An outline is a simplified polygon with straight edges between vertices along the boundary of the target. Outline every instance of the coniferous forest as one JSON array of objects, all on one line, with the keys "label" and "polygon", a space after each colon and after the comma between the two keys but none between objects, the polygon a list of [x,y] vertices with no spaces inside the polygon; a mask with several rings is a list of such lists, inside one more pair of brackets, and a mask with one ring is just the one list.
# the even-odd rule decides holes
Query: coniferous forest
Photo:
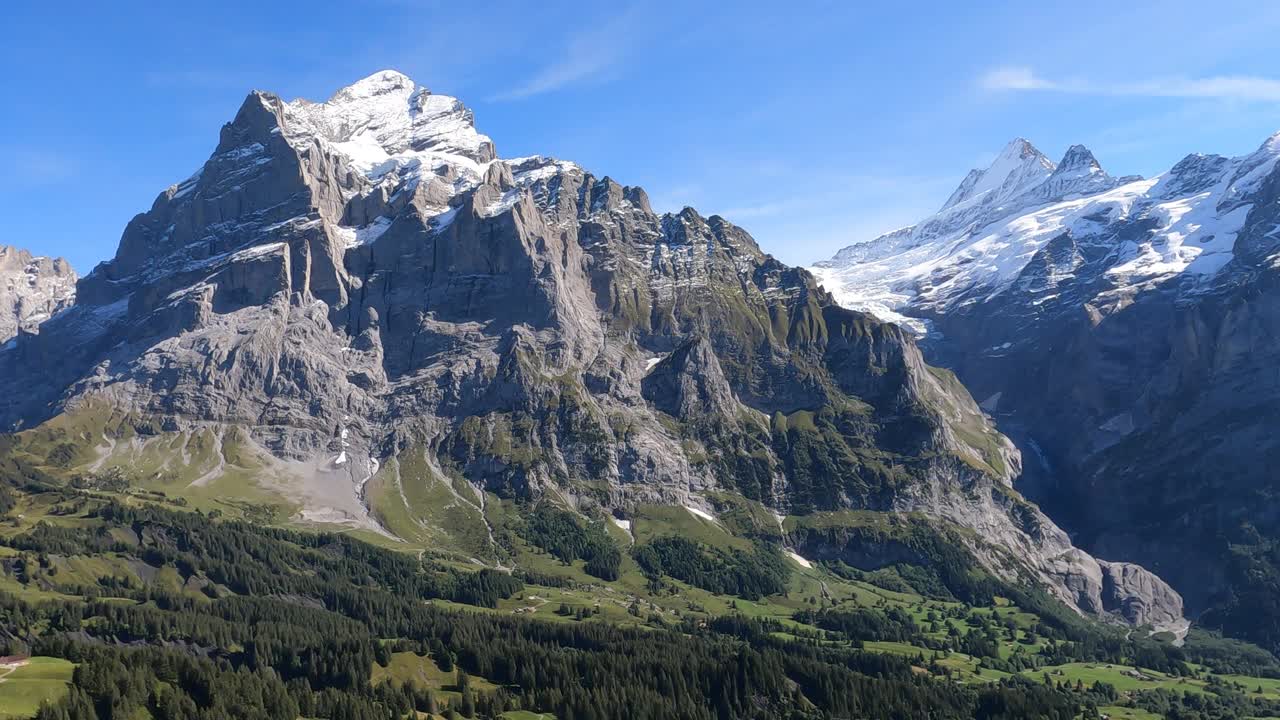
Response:
[{"label": "coniferous forest", "polygon": [[[690,613],[678,621],[620,624],[578,616],[574,622],[553,622],[491,611],[500,603],[557,579],[500,570],[467,568],[372,545],[341,534],[299,532],[80,491],[30,485],[3,489],[4,509],[10,513],[19,499],[53,500],[49,517],[3,539],[5,571],[39,593],[0,593],[4,655],[65,659],[75,665],[67,692],[37,709],[40,719],[297,718],[518,717],[521,710],[565,719],[612,718],[1038,718],[1066,720],[1099,717],[1098,708],[1118,702],[1118,689],[1104,682],[1074,684],[1023,672],[1044,665],[1081,661],[1133,663],[1173,676],[1195,676],[1197,666],[1280,678],[1280,668],[1267,652],[1247,653],[1224,641],[1180,647],[1107,631],[1030,592],[1012,597],[1039,618],[1029,632],[1048,643],[1040,656],[1001,653],[1000,642],[1013,628],[986,621],[962,605],[918,619],[900,607],[847,609],[819,606],[797,612],[790,623],[732,612],[717,616]],[[636,554],[652,585],[686,580],[741,599],[780,591],[786,570],[773,560],[751,563],[769,549],[713,552],[690,541],[662,537]],[[1280,703],[1227,688],[1216,694],[1144,693],[1136,706],[1177,717],[1223,718],[1280,711]],[[107,575],[88,585],[57,571],[68,558],[121,558],[149,574],[165,572],[184,579],[179,590]],[[607,541],[587,527],[553,536],[548,530],[575,520],[540,510],[526,532],[539,541],[579,537],[547,551],[555,557],[582,559]],[[435,687],[389,677],[387,668],[406,659],[428,661],[451,679]],[[966,683],[942,659],[954,651],[978,658],[985,672],[1002,673],[996,682]],[[955,619],[974,627],[952,641],[929,630]],[[876,642],[908,643],[921,649],[916,656],[875,651]]]}]

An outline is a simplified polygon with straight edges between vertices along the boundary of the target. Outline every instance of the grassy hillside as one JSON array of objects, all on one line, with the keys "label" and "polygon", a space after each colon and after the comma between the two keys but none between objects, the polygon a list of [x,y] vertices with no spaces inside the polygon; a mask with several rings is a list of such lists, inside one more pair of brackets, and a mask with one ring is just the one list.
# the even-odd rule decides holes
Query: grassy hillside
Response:
[{"label": "grassy hillside", "polygon": [[[487,525],[513,574],[483,570],[455,547],[399,544],[379,548],[351,536],[299,532],[220,517],[150,491],[73,488],[10,479],[0,496],[0,652],[31,658],[0,681],[0,712],[16,717],[217,717],[216,708],[193,710],[204,687],[259,697],[264,717],[444,717],[450,712],[479,717],[823,717],[825,713],[898,718],[927,710],[938,717],[1146,718],[1194,710],[1201,717],[1280,717],[1280,663],[1259,649],[1193,632],[1185,647],[1083,620],[1038,593],[1008,586],[983,604],[960,598],[982,571],[963,567],[964,587],[948,587],[948,576],[902,563],[867,572],[844,565],[813,563],[786,550],[766,528],[865,526],[875,518],[830,514],[802,520],[766,517],[748,501],[712,521],[684,507],[643,506],[625,521],[585,517],[553,505],[530,507],[490,497],[483,507]],[[139,680],[133,692],[109,693],[125,675]],[[712,677],[691,685],[674,677]],[[758,583],[782,585],[761,595]]]},{"label": "grassy hillside", "polygon": [[67,693],[74,668],[73,664],[63,659],[46,657],[24,657],[20,659],[14,658],[9,662],[0,664],[0,718],[24,718],[34,716],[42,703],[60,701]]}]

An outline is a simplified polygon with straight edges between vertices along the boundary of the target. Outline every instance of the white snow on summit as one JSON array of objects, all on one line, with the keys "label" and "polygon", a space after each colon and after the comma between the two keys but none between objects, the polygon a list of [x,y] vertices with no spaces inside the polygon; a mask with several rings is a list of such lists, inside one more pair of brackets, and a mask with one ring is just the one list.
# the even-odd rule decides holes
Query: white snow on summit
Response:
[{"label": "white snow on summit", "polygon": [[[322,104],[298,98],[284,105],[283,129],[286,137],[295,147],[314,142],[343,157],[351,169],[360,174],[368,185],[347,191],[346,195],[382,188],[387,196],[416,189],[420,183],[435,180],[446,191],[436,195],[439,205],[437,215],[443,219],[450,210],[447,203],[453,197],[480,184],[496,155],[491,138],[476,131],[472,112],[456,98],[434,94],[399,72],[385,69],[340,90]],[[384,216],[372,219],[362,226],[342,226],[335,228],[348,248],[373,242],[389,228],[392,219]]]},{"label": "white snow on summit", "polygon": [[[972,171],[939,212],[914,225],[844,249],[810,269],[843,306],[872,313],[922,335],[929,332],[928,322],[917,317],[989,299],[1009,288],[1045,244],[1064,233],[1106,247],[1111,255],[1105,277],[1114,288],[1133,287],[1183,274],[1191,281],[1214,274],[1232,260],[1235,240],[1251,208],[1251,194],[1275,168],[1280,152],[1280,133],[1251,155],[1230,159],[1213,156],[1190,156],[1156,179],[1111,178],[1083,146],[1073,146],[1056,166],[1022,139],[1014,140],[985,171]],[[1149,228],[1148,232],[1117,234],[1122,223]],[[1045,272],[1072,272],[1059,267]]]},{"label": "white snow on summit", "polygon": [[442,164],[457,165],[479,175],[483,165],[494,158],[493,144],[489,138],[475,130],[471,111],[455,98],[434,94],[399,72],[387,70],[374,74],[340,90],[323,104],[300,99],[286,104],[287,135],[321,138],[352,161],[352,166],[374,182],[390,172],[412,167],[434,167]]},{"label": "white snow on summit", "polygon": [[986,170],[973,169],[940,210],[945,211],[963,203],[983,202],[1000,202],[1024,193],[1048,179],[1056,166],[1024,138],[1016,138],[1007,145]]}]

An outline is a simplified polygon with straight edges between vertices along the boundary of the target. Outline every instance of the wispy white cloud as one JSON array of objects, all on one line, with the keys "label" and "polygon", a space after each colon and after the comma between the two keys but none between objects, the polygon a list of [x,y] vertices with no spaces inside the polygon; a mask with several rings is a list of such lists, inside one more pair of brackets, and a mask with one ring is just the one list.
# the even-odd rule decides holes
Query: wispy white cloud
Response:
[{"label": "wispy white cloud", "polygon": [[621,62],[632,47],[633,34],[629,29],[635,14],[629,10],[620,15],[592,28],[578,32],[571,36],[563,49],[553,61],[543,67],[522,84],[493,96],[491,100],[518,100],[561,89],[574,84],[600,78]]},{"label": "wispy white cloud", "polygon": [[1086,79],[1050,79],[1025,66],[1007,66],[993,69],[979,77],[978,84],[983,89],[995,91],[1044,91],[1124,97],[1151,97],[1248,101],[1280,102],[1280,79],[1246,75],[1229,75],[1198,77],[1173,76],[1126,82],[1102,82]]},{"label": "wispy white cloud", "polygon": [[1057,85],[1040,77],[1030,67],[1001,67],[986,72],[979,78],[979,85],[983,88],[989,90],[1039,90],[1056,89]]},{"label": "wispy white cloud", "polygon": [[78,173],[79,166],[75,158],[62,152],[40,148],[16,147],[0,147],[0,163],[4,168],[0,175],[4,182],[0,184],[7,185],[10,180],[16,184],[52,185],[68,181]]}]

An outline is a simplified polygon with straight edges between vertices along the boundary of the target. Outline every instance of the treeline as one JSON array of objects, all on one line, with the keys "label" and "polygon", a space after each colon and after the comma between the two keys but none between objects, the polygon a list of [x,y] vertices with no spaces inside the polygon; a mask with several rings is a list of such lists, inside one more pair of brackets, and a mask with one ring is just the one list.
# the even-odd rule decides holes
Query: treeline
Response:
[{"label": "treeline", "polygon": [[[49,603],[33,606],[5,597],[6,615],[27,628],[48,628],[31,651],[81,662],[70,697],[41,717],[117,718],[144,707],[156,718],[295,717],[367,718],[404,716],[406,690],[368,684],[368,669],[389,659],[373,637],[398,637],[397,649],[415,649],[506,687],[494,698],[477,698],[468,713],[486,717],[484,708],[524,707],[553,712],[560,718],[768,718],[836,715],[880,718],[929,716],[934,718],[1071,717],[1074,706],[1067,697],[1020,697],[1028,691],[1014,687],[976,690],[919,677],[904,658],[778,641],[763,626],[741,618],[701,629],[690,621],[678,632],[625,629],[599,623],[553,624],[510,617],[450,612],[372,591],[370,605],[345,610],[366,617],[363,624],[281,600],[231,598],[162,610],[144,606],[112,610],[110,604]],[[997,709],[1032,707],[1038,712],[1013,716]],[[256,646],[235,650],[236,639],[248,636]],[[128,649],[114,643],[144,641],[151,647]],[[823,711],[795,714],[811,702]],[[234,707],[210,700],[236,697]],[[312,636],[298,624],[317,624]],[[332,643],[316,637],[333,634]],[[85,634],[100,644],[85,644]]]},{"label": "treeline", "polygon": [[534,545],[548,552],[566,564],[579,559],[585,560],[585,571],[589,574],[607,581],[617,580],[619,573],[622,554],[601,523],[584,523],[573,513],[555,507],[547,503],[541,503],[530,513],[521,529],[521,535]]},{"label": "treeline", "polygon": [[[101,720],[137,717],[142,710],[155,720],[228,720],[250,718],[265,720],[295,720],[299,717],[330,718],[337,720],[380,720],[409,717],[415,712],[439,714],[445,707],[432,692],[407,684],[386,683],[343,690],[328,688],[313,689],[306,680],[283,681],[270,670],[249,671],[224,661],[214,661],[189,653],[157,647],[126,648],[79,643],[55,638],[36,647],[40,653],[65,657],[78,663],[68,696],[60,702],[41,706],[35,720]],[[496,717],[499,713],[516,707],[514,700],[503,691],[479,697],[464,686],[461,707],[467,717]],[[448,708],[450,717],[458,712]]]},{"label": "treeline", "polygon": [[[1066,629],[1038,620],[1024,631],[1014,619],[971,608],[953,606],[928,609],[923,623],[917,622],[907,610],[898,607],[806,610],[796,612],[793,619],[822,629],[827,639],[839,639],[857,644],[867,641],[893,641],[907,643],[928,650],[963,653],[981,660],[984,667],[1012,673],[1075,662],[1101,662],[1137,666],[1177,676],[1189,676],[1194,672],[1188,663],[1193,661],[1186,650],[1133,633],[1126,633],[1090,625],[1070,626]],[[1015,651],[1007,656],[1001,655],[1001,644],[1006,641],[1013,644]]]},{"label": "treeline", "polygon": [[633,557],[646,575],[655,578],[666,575],[715,593],[736,595],[745,599],[754,600],[767,595],[780,594],[786,591],[790,569],[776,547],[757,542],[750,553],[735,549],[730,550],[708,546],[681,536],[671,535],[662,537],[633,549]]},{"label": "treeline", "polygon": [[[1038,653],[1027,649],[1039,641],[1037,631],[1052,632],[1052,627],[1036,624],[1018,640],[1019,627],[1012,618],[997,619],[989,614],[965,608],[929,609],[923,623],[918,623],[906,609],[884,608],[801,610],[792,618],[822,629],[827,639],[840,638],[857,647],[864,641],[897,641],[935,650],[931,660],[925,651],[910,661],[936,675],[950,676],[953,672],[939,662],[939,651],[956,651],[978,658],[980,667],[1011,673],[1020,673],[1045,667],[1080,661],[1130,665],[1186,678],[1199,675],[1192,664],[1207,665],[1215,673],[1267,674],[1275,669],[1275,659],[1263,650],[1235,641],[1223,640],[1197,630],[1183,648],[1140,637],[1126,638],[1103,632],[1087,635],[1073,634],[1074,640],[1049,640]],[[1133,705],[1166,718],[1182,720],[1223,720],[1245,717],[1272,717],[1280,715],[1280,701],[1263,696],[1262,686],[1208,676],[1207,692],[1193,691],[1146,690],[1133,693]],[[1099,681],[1090,686],[1054,680],[1046,671],[1042,683],[1055,693],[1072,693],[1084,709],[1081,718],[1088,720],[1100,719],[1099,706],[1116,704],[1122,700],[1115,687]],[[1013,716],[1044,704],[1045,699],[1034,699],[1035,692],[1025,685],[1026,693],[1006,696],[999,700]],[[714,622],[720,631],[745,635],[741,623]],[[1001,658],[1001,640],[1017,641],[1014,652]],[[775,632],[785,630],[779,623],[770,623],[764,629]],[[968,628],[964,633],[946,619],[959,620]],[[942,639],[935,637],[943,626],[947,628]]]},{"label": "treeline", "polygon": [[[94,530],[60,527],[41,522],[30,531],[7,542],[16,549],[35,553],[64,555],[113,553],[133,554],[152,567],[172,565],[185,577],[198,573],[237,594],[256,595],[285,592],[314,597],[336,586],[379,587],[413,597],[446,599],[487,608],[519,591],[524,583],[507,573],[491,570],[461,571],[441,566],[425,566],[416,557],[367,544],[344,535],[329,533],[310,534],[236,521],[212,521],[200,514],[169,511],[152,506],[130,507],[112,501],[89,513],[104,522]],[[131,529],[142,545],[122,541],[110,531],[114,527]]]},{"label": "treeline", "polygon": [[922,639],[922,631],[908,611],[898,607],[892,607],[884,610],[871,608],[810,610],[802,610],[794,614],[793,619],[802,623],[812,625],[836,634],[845,639],[868,641],[883,641],[912,642]]},{"label": "treeline", "polygon": [[[42,712],[42,718],[122,718],[144,709],[155,718],[400,718],[445,703],[420,689],[371,683],[372,669],[398,650],[429,655],[436,663],[496,683],[497,691],[471,693],[447,710],[484,718],[514,707],[552,713],[560,720],[787,718],[1071,718],[1079,705],[1070,695],[1013,683],[976,689],[920,676],[903,658],[774,638],[768,626],[739,618],[702,625],[689,617],[673,631],[619,627],[598,622],[550,623],[516,616],[448,610],[425,601],[439,597],[488,606],[519,588],[519,581],[502,573],[450,570],[337,535],[296,533],[239,522],[216,522],[200,515],[110,504],[89,512],[100,528],[65,530],[45,524],[7,542],[38,564],[40,554],[113,556],[174,569],[182,578],[205,580],[206,594],[167,592],[151,585],[110,587],[111,599],[30,603],[12,596],[0,596],[3,631],[17,650],[64,657],[80,664],[68,697]],[[731,556],[744,574],[722,586],[770,593],[781,587],[781,556],[765,547]],[[704,579],[718,577],[676,543],[658,542],[655,554],[664,569]],[[753,576],[744,565],[758,560],[764,569]]]},{"label": "treeline", "polygon": [[1272,654],[1261,648],[1238,640],[1222,637],[1194,627],[1185,638],[1183,649],[1188,658],[1211,669],[1214,673],[1244,675],[1280,679],[1280,663]]},{"label": "treeline", "polygon": [[[967,548],[966,541],[953,529],[921,521],[901,521],[886,525],[818,527],[801,526],[790,531],[791,542],[800,547],[812,545],[819,546],[856,548],[859,554],[904,558],[894,569],[899,580],[909,585],[911,590],[939,599],[959,601],[973,606],[988,606],[1006,590],[1006,585],[979,566]],[[833,570],[852,579],[883,582],[883,573],[870,573],[836,563]]]},{"label": "treeline", "polygon": [[[1082,621],[1078,616],[1055,617],[1053,601],[1011,587],[1006,591],[1017,598],[1020,610],[1029,610],[1039,618],[1024,629],[1011,617],[1001,618],[991,612],[965,607],[927,605],[923,622],[919,622],[904,608],[805,609],[797,612],[792,618],[822,630],[825,639],[845,640],[856,646],[868,641],[897,641],[938,652],[959,652],[979,659],[985,668],[1013,673],[1076,662],[1098,662],[1139,667],[1181,677],[1195,676],[1194,665],[1202,665],[1217,673],[1274,677],[1279,668],[1275,658],[1261,649],[1196,631],[1182,648],[1138,633]],[[1014,653],[1000,653],[1004,642],[1013,644]]]},{"label": "treeline", "polygon": [[[740,718],[1085,718],[1107,689],[1073,689],[1017,678],[983,688],[941,681],[918,672],[937,663],[860,651],[857,640],[894,640],[973,654],[987,667],[1012,671],[1078,660],[1133,664],[1174,674],[1191,674],[1190,663],[1268,667],[1268,656],[1238,652],[1234,645],[1195,635],[1184,649],[1087,623],[1040,595],[1003,586],[1000,591],[1041,618],[1029,629],[1044,647],[1000,659],[999,640],[1019,633],[1014,621],[970,608],[930,608],[922,622],[901,608],[807,609],[795,617],[818,628],[812,641],[779,640],[780,624],[730,616],[703,623],[687,617],[670,630],[619,627],[597,622],[549,623],[517,616],[447,610],[428,601],[438,598],[491,608],[523,587],[520,579],[502,572],[450,569],[338,535],[301,533],[153,508],[91,503],[82,509],[93,526],[68,529],[44,523],[3,543],[19,551],[11,566],[22,570],[18,581],[59,582],[51,556],[103,556],[173,570],[187,588],[183,593],[143,582],[104,578],[91,598],[33,603],[0,593],[0,632],[4,652],[52,655],[79,662],[72,690],[63,701],[42,711],[42,718],[122,718],[145,711],[155,718],[404,718],[413,710],[487,717],[515,708],[554,713],[561,720],[688,718],[692,720]],[[747,597],[784,591],[788,566],[774,547],[727,551],[675,537],[658,539],[634,551],[645,572]],[[371,682],[375,666],[390,664],[392,652],[411,652],[430,658],[441,668],[490,680],[500,689],[483,693],[471,689],[451,707],[427,689]],[[1271,702],[1243,689],[1224,685],[1211,701],[1159,696],[1143,700],[1191,717],[1265,716]],[[816,642],[818,633],[853,641],[839,646]],[[968,632],[949,634],[950,619],[968,625]]]}]

